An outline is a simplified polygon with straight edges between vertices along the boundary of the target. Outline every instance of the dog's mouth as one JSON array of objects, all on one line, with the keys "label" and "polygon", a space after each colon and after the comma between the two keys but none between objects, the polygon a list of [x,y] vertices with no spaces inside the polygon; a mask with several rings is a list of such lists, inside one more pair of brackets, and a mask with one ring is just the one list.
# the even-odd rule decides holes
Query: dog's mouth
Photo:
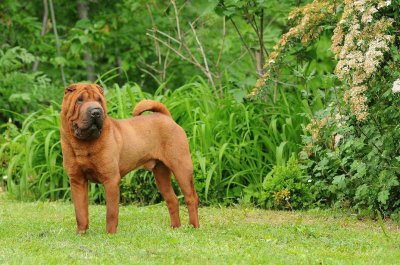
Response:
[{"label": "dog's mouth", "polygon": [[84,126],[80,127],[79,127],[77,123],[73,123],[73,130],[75,137],[81,140],[93,140],[99,138],[101,134],[103,125],[103,120],[97,119],[93,119],[95,120],[89,120]]}]

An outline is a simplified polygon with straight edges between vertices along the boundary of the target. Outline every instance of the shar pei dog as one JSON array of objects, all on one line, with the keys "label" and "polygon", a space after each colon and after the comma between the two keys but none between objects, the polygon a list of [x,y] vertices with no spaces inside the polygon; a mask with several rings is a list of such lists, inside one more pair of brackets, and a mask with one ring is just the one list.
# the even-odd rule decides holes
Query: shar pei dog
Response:
[{"label": "shar pei dog", "polygon": [[[61,142],[63,157],[63,165],[69,177],[77,224],[77,233],[85,233],[89,227],[88,212],[88,181],[104,184],[106,199],[106,233],[116,233],[117,229],[120,197],[119,185],[122,177],[136,168],[143,167],[153,172],[157,186],[167,206],[170,217],[171,227],[180,227],[179,202],[171,184],[171,171],[175,177],[184,196],[189,214],[189,222],[194,228],[199,228],[198,211],[198,197],[194,188],[193,167],[187,137],[183,129],[173,120],[169,111],[163,104],[150,100],[143,100],[139,102],[133,111],[133,117],[119,120],[111,118],[107,115],[106,103],[103,90],[98,84],[73,84],[65,89],[61,113]],[[153,113],[146,115],[141,115],[147,110]]]}]

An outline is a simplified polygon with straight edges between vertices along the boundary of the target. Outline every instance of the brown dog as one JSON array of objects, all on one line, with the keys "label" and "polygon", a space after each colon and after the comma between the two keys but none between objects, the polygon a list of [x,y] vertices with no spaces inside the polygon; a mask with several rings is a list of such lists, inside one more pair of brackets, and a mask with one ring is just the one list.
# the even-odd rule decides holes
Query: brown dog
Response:
[{"label": "brown dog", "polygon": [[[178,200],[171,185],[171,172],[173,173],[184,195],[189,214],[189,223],[195,227],[199,227],[198,212],[198,198],[194,188],[193,169],[187,138],[183,129],[173,121],[169,112],[163,104],[149,100],[139,102],[133,112],[133,117],[128,119],[116,120],[107,116],[106,105],[102,87],[94,84],[74,84],[66,88],[62,105],[61,118],[61,141],[64,167],[69,176],[72,195],[76,216],[78,233],[85,233],[88,228],[88,181],[101,183],[105,186],[106,200],[106,232],[115,233],[118,225],[119,185],[121,178],[130,171],[142,166],[154,173],[157,186],[165,201],[169,211],[172,227],[180,227],[179,206]],[[140,115],[145,111],[154,111],[149,115]]]}]

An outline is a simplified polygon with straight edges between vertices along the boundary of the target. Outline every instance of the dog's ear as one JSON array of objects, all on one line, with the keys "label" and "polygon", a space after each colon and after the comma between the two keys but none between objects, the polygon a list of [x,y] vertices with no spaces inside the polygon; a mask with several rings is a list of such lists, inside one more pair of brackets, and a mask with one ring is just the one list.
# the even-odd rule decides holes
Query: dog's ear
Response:
[{"label": "dog's ear", "polygon": [[99,90],[102,95],[104,95],[104,88],[97,84],[95,84],[96,88]]},{"label": "dog's ear", "polygon": [[64,91],[64,95],[65,94],[72,92],[76,90],[76,85],[74,84],[70,84],[72,85],[67,86]]}]

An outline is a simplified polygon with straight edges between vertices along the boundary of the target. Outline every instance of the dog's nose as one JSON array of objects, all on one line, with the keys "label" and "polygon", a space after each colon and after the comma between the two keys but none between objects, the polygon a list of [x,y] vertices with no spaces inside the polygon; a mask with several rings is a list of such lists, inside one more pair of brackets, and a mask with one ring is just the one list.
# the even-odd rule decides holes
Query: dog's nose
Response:
[{"label": "dog's nose", "polygon": [[99,108],[95,108],[90,110],[90,114],[92,118],[100,118],[102,114],[101,110]]}]

